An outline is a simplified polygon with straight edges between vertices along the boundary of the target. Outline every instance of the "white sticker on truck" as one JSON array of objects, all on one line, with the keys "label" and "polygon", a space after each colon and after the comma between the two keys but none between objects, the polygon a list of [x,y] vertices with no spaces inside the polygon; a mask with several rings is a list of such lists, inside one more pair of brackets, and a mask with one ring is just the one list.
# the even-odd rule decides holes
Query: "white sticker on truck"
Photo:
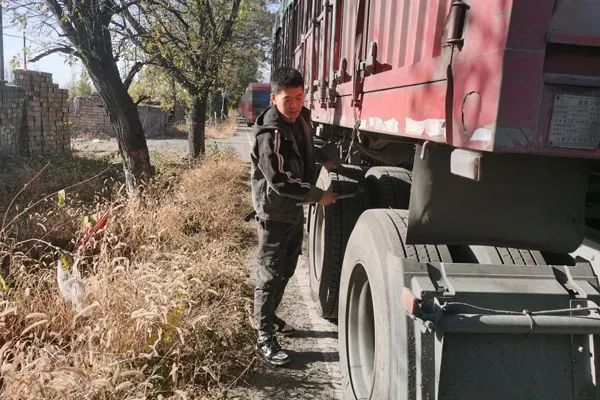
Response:
[{"label": "white sticker on truck", "polygon": [[487,142],[491,140],[492,140],[492,132],[490,129],[484,128],[477,128],[473,133],[470,139],[472,141],[476,141]]},{"label": "white sticker on truck", "polygon": [[445,135],[445,119],[430,119],[418,121],[407,117],[406,122],[406,134],[411,135],[417,136],[421,136],[424,134],[429,137]]}]

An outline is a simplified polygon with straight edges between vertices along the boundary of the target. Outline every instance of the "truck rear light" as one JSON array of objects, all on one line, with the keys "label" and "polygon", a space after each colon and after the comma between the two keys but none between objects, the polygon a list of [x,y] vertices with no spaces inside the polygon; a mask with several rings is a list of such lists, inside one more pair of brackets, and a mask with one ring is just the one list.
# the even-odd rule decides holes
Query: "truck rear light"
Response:
[{"label": "truck rear light", "polygon": [[417,310],[418,304],[418,300],[416,297],[408,288],[404,287],[402,290],[401,299],[402,306],[404,307],[408,315],[414,316]]}]

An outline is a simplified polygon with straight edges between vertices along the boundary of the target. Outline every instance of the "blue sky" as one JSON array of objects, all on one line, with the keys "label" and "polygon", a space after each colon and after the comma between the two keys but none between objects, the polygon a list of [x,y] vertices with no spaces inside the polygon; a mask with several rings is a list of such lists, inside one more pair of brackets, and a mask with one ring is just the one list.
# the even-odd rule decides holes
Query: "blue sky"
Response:
[{"label": "blue sky", "polygon": [[[61,55],[53,54],[35,63],[28,63],[28,69],[52,73],[54,82],[59,84],[60,87],[65,88],[70,80],[73,73],[79,74],[80,69],[79,65],[71,67]],[[4,28],[4,51],[5,71],[9,71],[9,65],[11,58],[18,54],[22,54],[23,41],[22,38],[22,32],[9,28]],[[31,39],[35,41],[36,37]],[[30,42],[27,46],[31,46]]]},{"label": "blue sky", "polygon": [[[58,83],[61,88],[66,88],[73,76],[79,76],[82,66],[79,62],[74,65],[69,65],[64,57],[58,54],[52,54],[35,63],[28,63],[27,67],[30,70],[49,72],[53,74],[53,82]],[[10,60],[17,54],[22,54],[23,46],[22,32],[20,30],[13,28],[7,26],[8,22],[5,15],[3,20],[4,32],[4,57],[5,71],[9,71]],[[39,38],[32,37],[28,39],[28,46],[34,47]],[[268,67],[266,71],[262,71],[263,75],[262,80],[267,82],[269,73]],[[275,11],[278,7],[276,4],[270,11]]]}]

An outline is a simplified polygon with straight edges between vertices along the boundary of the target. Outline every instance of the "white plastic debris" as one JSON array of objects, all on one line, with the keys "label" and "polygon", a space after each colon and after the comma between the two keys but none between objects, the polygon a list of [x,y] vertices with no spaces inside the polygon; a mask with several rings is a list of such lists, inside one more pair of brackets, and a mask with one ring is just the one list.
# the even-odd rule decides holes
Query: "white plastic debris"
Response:
[{"label": "white plastic debris", "polygon": [[66,299],[71,302],[76,312],[80,312],[84,308],[85,290],[86,290],[85,283],[82,278],[78,267],[80,258],[76,257],[72,265],[65,265],[65,261],[61,256],[57,263],[57,280],[60,294]]}]

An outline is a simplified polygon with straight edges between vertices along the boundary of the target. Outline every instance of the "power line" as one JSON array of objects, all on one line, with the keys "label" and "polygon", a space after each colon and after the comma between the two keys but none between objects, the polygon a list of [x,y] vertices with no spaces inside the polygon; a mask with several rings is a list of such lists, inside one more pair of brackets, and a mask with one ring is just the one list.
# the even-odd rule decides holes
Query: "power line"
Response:
[{"label": "power line", "polygon": [[[15,35],[4,33],[1,35],[8,37],[19,39],[23,39],[23,35]],[[26,38],[27,41],[33,44],[35,44],[39,46],[44,46],[44,44],[35,40],[29,39],[31,38]],[[1,33],[1,28],[0,31]]]},{"label": "power line", "polygon": [[3,33],[3,37],[4,36],[15,38],[19,38],[19,40],[22,36],[15,35],[6,33]]}]

